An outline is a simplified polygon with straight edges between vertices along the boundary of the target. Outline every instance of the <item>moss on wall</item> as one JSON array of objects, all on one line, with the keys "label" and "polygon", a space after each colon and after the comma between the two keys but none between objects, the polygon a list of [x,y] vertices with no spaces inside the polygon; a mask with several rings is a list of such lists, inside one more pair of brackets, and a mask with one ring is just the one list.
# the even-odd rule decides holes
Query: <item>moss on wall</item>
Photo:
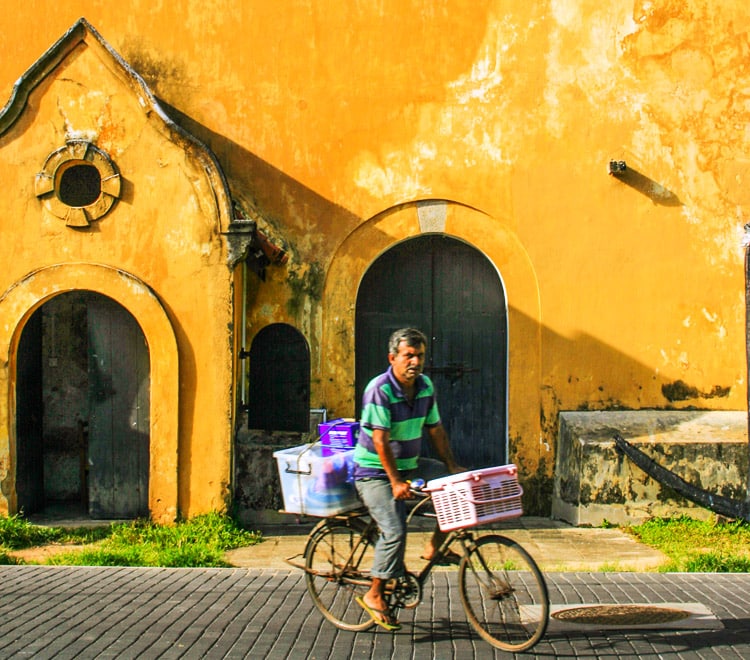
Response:
[{"label": "moss on wall", "polygon": [[553,479],[550,475],[543,459],[537,470],[533,475],[520,479],[520,482],[523,489],[522,504],[525,515],[549,517],[551,509],[551,501],[554,483]]},{"label": "moss on wall", "polygon": [[312,305],[317,306],[321,301],[324,278],[324,272],[320,264],[316,262],[312,262],[301,268],[289,268],[288,273],[287,285],[289,290],[289,298],[287,302],[287,310],[290,316],[298,319],[305,309]]}]

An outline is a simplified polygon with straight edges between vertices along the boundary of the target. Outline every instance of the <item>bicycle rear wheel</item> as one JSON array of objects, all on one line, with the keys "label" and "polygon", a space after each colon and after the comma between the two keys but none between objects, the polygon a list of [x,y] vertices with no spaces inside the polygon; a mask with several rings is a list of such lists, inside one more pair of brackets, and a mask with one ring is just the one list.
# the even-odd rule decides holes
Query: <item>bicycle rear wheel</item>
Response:
[{"label": "bicycle rear wheel", "polygon": [[372,619],[355,601],[355,597],[364,595],[370,587],[369,571],[373,558],[373,544],[362,535],[368,526],[362,520],[330,520],[313,531],[307,543],[304,553],[307,589],[314,603],[326,619],[341,629],[349,631],[363,631],[374,625]]},{"label": "bicycle rear wheel", "polygon": [[479,538],[459,566],[459,588],[461,597],[469,622],[485,641],[497,648],[516,652],[529,649],[539,641],[546,630],[549,613],[549,599],[545,581],[533,558],[516,542],[499,535],[490,535]]}]

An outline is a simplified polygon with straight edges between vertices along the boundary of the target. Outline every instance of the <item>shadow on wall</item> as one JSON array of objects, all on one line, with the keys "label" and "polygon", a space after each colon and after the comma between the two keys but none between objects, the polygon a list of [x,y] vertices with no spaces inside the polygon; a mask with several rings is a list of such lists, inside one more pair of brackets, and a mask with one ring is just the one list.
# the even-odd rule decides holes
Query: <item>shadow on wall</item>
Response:
[{"label": "shadow on wall", "polygon": [[[565,374],[567,384],[565,394],[551,393],[551,399],[560,405],[547,411],[555,416],[558,409],[634,409],[645,407],[700,406],[710,399],[729,397],[732,385],[716,384],[707,392],[681,380],[671,381],[658,375],[655,368],[641,363],[589,335],[582,333],[572,338],[565,337],[547,328],[542,328],[543,373]],[[233,189],[236,194],[253,194],[252,205],[283,237],[289,234],[286,226],[305,224],[306,218],[314,217],[318,231],[310,237],[303,228],[297,230],[313,243],[314,256],[320,264],[330,259],[330,244],[354,231],[363,220],[348,210],[328,200],[227,138],[208,129],[167,104],[163,104],[176,121],[208,146],[217,157],[227,175],[234,181]],[[629,167],[617,178],[652,199],[656,204],[681,205],[677,195]],[[522,315],[514,314],[516,326],[511,328],[511,332],[534,342],[538,327],[535,321]],[[613,395],[615,391],[628,393],[626,397]],[[384,237],[385,245],[392,239]]]},{"label": "shadow on wall", "polygon": [[[707,391],[680,379],[672,380],[660,374],[655,367],[638,361],[585,332],[568,338],[543,326],[541,339],[543,371],[543,427],[545,417],[548,425],[542,431],[549,431],[547,438],[556,438],[557,415],[560,410],[634,410],[645,408],[681,409],[688,408],[716,408],[716,400],[730,398],[733,383],[716,383]],[[516,315],[517,332],[534,333],[537,324],[526,316]],[[550,382],[549,374],[555,374],[555,383]]]},{"label": "shadow on wall", "polygon": [[[649,409],[677,410],[692,410],[699,417],[707,409],[727,409],[732,407],[716,399],[726,399],[731,395],[732,384],[715,384],[710,391],[701,391],[698,387],[680,380],[672,381],[658,374],[656,368],[638,361],[590,335],[583,333],[570,337],[563,336],[544,326],[541,330],[542,362],[542,385],[540,419],[542,438],[552,448],[548,454],[542,456],[535,469],[526,469],[524,457],[516,449],[523,445],[529,452],[531,446],[527,439],[510,436],[509,454],[519,466],[524,490],[523,503],[524,511],[529,515],[550,516],[559,427],[559,414],[564,411],[588,411],[643,410],[645,415]],[[511,317],[510,333],[517,333],[516,342],[534,342],[539,340],[537,322],[524,315],[515,312]],[[612,429],[613,434],[623,429]],[[651,432],[658,432],[658,425]]]},{"label": "shadow on wall", "polygon": [[[540,413],[543,436],[550,445],[557,443],[558,413],[563,410],[611,410],[653,408],[716,408],[707,401],[731,396],[731,384],[716,384],[707,392],[681,380],[671,381],[658,374],[655,367],[643,364],[586,333],[566,338],[548,328],[541,328],[542,361],[542,403]],[[328,200],[227,138],[212,131],[165,103],[161,103],[176,122],[207,145],[219,160],[237,200],[250,206],[284,239],[291,242],[286,248],[297,255],[298,264],[317,262],[320,272],[325,272],[333,251],[329,248],[360,226],[362,219],[348,210]],[[617,179],[646,195],[656,204],[672,206],[682,204],[676,195],[633,169],[617,175]],[[536,474],[529,475],[525,489],[537,502],[530,510],[542,512],[550,507],[552,460],[541,462]],[[237,475],[236,487],[243,488],[243,479],[247,479],[251,491],[265,494],[258,500],[276,499],[280,490],[276,469],[269,454],[266,458],[270,469],[264,472],[265,479],[275,483],[258,483],[257,472]],[[511,332],[516,342],[539,342],[539,325],[532,319],[516,312],[511,314]],[[293,242],[303,237],[307,254],[300,254],[301,247]],[[308,232],[308,218],[315,218],[316,232]],[[518,439],[510,438],[512,456]],[[391,238],[383,235],[383,246],[390,245]],[[304,294],[315,297],[315,291],[307,289]]]},{"label": "shadow on wall", "polygon": [[[330,245],[332,235],[346,236],[361,224],[362,219],[346,209],[328,200],[226,137],[209,129],[163,101],[158,100],[174,121],[209,147],[216,157],[229,181],[232,194],[238,201],[246,203],[262,216],[282,238],[290,233],[284,227],[291,225],[310,242],[315,255],[305,255],[305,260],[328,261],[332,252]],[[308,232],[308,218],[315,218],[316,232]],[[289,245],[290,250],[298,250],[299,246]],[[252,199],[242,198],[252,194]]]},{"label": "shadow on wall", "polygon": [[682,202],[675,193],[653,180],[623,163],[622,166],[625,169],[619,169],[611,172],[615,178],[625,184],[649,198],[656,205],[675,207],[682,206]]}]

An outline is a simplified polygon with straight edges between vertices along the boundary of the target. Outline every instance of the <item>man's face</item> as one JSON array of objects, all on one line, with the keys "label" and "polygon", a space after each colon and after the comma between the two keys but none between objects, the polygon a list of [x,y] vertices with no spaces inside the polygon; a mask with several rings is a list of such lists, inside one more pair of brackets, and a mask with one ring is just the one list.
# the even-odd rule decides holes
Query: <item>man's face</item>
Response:
[{"label": "man's face", "polygon": [[417,377],[422,373],[425,357],[425,347],[423,343],[416,347],[410,346],[403,340],[399,343],[397,356],[389,353],[389,361],[392,367],[394,375],[401,384],[407,386],[413,385]]}]

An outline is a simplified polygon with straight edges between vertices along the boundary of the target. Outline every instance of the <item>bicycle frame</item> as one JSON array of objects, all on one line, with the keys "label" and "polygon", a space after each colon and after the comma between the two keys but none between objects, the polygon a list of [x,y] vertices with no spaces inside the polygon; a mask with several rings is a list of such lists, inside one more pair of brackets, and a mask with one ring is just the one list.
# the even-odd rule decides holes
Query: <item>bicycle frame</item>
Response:
[{"label": "bicycle frame", "polygon": [[[543,575],[531,556],[513,540],[488,530],[486,535],[472,528],[459,528],[446,533],[434,555],[417,573],[407,571],[404,576],[387,582],[385,594],[390,608],[414,608],[421,602],[423,588],[429,574],[448,554],[452,545],[457,542],[461,545],[462,557],[457,570],[459,594],[468,620],[475,631],[486,641],[497,648],[513,651],[523,651],[535,645],[545,632],[549,613],[549,599]],[[373,583],[369,573],[371,557],[364,556],[374,543],[379,528],[364,508],[321,520],[310,533],[303,555],[305,560],[303,566],[287,561],[306,572],[307,587],[316,606],[328,620],[341,629],[355,632],[365,630],[374,625],[374,619],[362,617],[361,599]],[[415,514],[413,510],[406,522]]]},{"label": "bicycle frame", "polygon": [[464,556],[468,556],[470,550],[470,546],[474,543],[475,538],[473,533],[467,530],[462,529],[449,532],[438,548],[433,556],[421,570],[415,574],[420,584],[424,584],[424,582],[434,567],[440,564],[447,554],[452,544],[457,541],[460,541]]},{"label": "bicycle frame", "polygon": [[[343,565],[339,567],[332,567],[331,578],[340,578],[348,574],[347,581],[357,584],[369,583],[370,578],[362,573],[359,564],[364,553],[371,542],[368,537],[377,530],[377,525],[364,509],[353,511],[323,519],[310,532],[311,537],[319,529],[327,525],[329,520],[337,520],[347,525],[353,520],[367,519],[366,526],[359,534],[356,541]],[[467,556],[475,539],[474,533],[465,529],[450,531],[443,540],[433,556],[419,572],[411,573],[417,579],[421,587],[433,568],[441,563],[453,543],[460,540],[463,555]],[[407,518],[407,525],[414,514],[414,509]],[[320,571],[312,573],[321,575]],[[424,517],[435,517],[428,514]],[[354,577],[361,576],[361,580]],[[426,497],[425,502],[430,500]]]}]

